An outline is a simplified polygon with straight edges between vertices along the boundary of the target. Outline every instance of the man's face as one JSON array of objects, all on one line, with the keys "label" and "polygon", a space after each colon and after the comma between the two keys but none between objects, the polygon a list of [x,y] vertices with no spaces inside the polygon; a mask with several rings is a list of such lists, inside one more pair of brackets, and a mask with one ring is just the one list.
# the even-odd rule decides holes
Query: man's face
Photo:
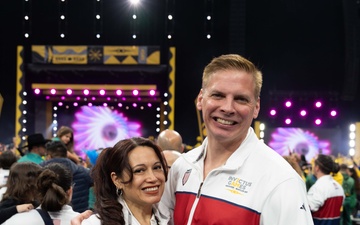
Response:
[{"label": "man's face", "polygon": [[45,156],[46,154],[46,148],[43,144],[42,146],[39,146],[38,149],[38,154],[41,156]]},{"label": "man's face", "polygon": [[201,110],[209,139],[212,138],[224,143],[228,142],[235,143],[240,145],[246,136],[253,119],[257,117],[260,109],[260,100],[255,98],[255,86],[253,77],[249,74],[243,71],[231,70],[227,70],[223,71],[219,71],[212,74],[208,81],[207,86],[201,90],[198,96],[197,108]]}]

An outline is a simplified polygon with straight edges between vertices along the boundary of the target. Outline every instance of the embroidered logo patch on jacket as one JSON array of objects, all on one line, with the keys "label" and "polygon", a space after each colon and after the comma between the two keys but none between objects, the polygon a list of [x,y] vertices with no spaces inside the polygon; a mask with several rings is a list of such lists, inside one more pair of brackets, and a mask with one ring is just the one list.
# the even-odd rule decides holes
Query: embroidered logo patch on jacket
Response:
[{"label": "embroidered logo patch on jacket", "polygon": [[184,186],[188,180],[189,177],[191,173],[192,169],[188,169],[185,173],[182,179],[182,185]]}]

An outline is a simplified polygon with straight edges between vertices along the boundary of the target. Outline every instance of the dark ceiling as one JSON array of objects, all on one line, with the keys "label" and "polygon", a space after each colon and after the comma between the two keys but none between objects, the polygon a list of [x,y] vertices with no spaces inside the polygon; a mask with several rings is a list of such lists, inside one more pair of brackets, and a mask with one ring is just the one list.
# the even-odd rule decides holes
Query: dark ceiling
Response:
[{"label": "dark ceiling", "polygon": [[[6,100],[0,119],[0,140],[9,141],[14,132],[15,88],[16,64],[16,45],[29,46],[33,44],[47,45],[158,45],[165,49],[170,46],[176,46],[176,94],[175,129],[184,135],[185,142],[193,144],[198,134],[194,102],[200,86],[202,69],[214,56],[227,53],[239,53],[253,61],[264,73],[264,84],[262,94],[262,113],[259,118],[266,118],[265,111],[275,93],[294,95],[301,95],[308,93],[337,93],[343,110],[344,122],[349,120],[360,121],[359,82],[360,26],[359,5],[355,0],[310,1],[278,0],[271,1],[261,0],[206,0],[202,1],[178,0],[144,1],[144,6],[137,9],[138,21],[135,26],[130,18],[133,12],[125,0],[102,0],[101,6],[94,0],[84,0],[68,1],[63,8],[60,1],[38,0],[30,0],[27,7],[22,0],[0,2],[1,49],[0,72],[0,92]],[[174,10],[174,22],[166,23],[166,10]],[[27,25],[23,20],[24,11],[31,11],[31,24]],[[66,23],[59,20],[60,10],[66,12]],[[31,32],[31,39],[23,39],[24,28]],[[95,21],[95,11],[101,12],[101,23]],[[209,12],[213,19],[212,23],[206,22],[205,16]],[[130,37],[133,31],[137,31],[138,37],[135,41]],[[212,39],[206,40],[206,31],[212,32]],[[173,40],[166,40],[167,32],[172,32]],[[65,31],[66,35],[64,39],[59,38],[59,31]],[[101,31],[101,39],[94,38],[97,31]]]}]

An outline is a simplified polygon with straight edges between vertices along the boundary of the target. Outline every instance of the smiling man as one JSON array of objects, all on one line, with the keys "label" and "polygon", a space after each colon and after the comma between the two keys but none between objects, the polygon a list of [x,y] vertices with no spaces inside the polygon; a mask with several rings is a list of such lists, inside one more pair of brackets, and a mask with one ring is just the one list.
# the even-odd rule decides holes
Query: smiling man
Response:
[{"label": "smiling man", "polygon": [[173,221],[175,225],[192,224],[210,224],[285,225],[309,225],[313,223],[307,200],[305,184],[300,177],[283,158],[257,138],[251,126],[253,119],[257,118],[260,108],[260,94],[262,83],[262,74],[251,62],[239,55],[230,54],[214,58],[205,68],[203,74],[202,87],[197,98],[197,108],[201,110],[207,132],[207,136],[202,145],[182,155],[172,166],[161,202],[162,207],[173,210]]}]

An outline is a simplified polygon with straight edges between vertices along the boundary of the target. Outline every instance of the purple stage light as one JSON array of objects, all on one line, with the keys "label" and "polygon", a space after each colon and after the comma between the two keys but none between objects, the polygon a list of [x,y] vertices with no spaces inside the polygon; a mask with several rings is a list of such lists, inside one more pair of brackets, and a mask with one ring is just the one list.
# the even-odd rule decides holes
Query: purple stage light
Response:
[{"label": "purple stage light", "polygon": [[335,110],[331,110],[330,114],[333,118],[334,117],[337,115],[337,111]]},{"label": "purple stage light", "polygon": [[104,94],[105,96],[105,90],[101,89],[99,92],[99,94],[103,96]]},{"label": "purple stage light", "polygon": [[77,95],[76,100],[78,100],[79,102],[80,98],[79,95],[78,97]]},{"label": "purple stage light", "polygon": [[286,107],[288,108],[292,106],[292,102],[290,101],[286,101],[285,104]]},{"label": "purple stage light", "polygon": [[118,107],[122,107],[123,106],[122,103],[118,103]]},{"label": "purple stage light", "polygon": [[271,109],[270,111],[270,115],[273,116],[275,116],[277,112],[276,111],[275,109]]},{"label": "purple stage light", "polygon": [[152,104],[150,103],[146,104],[149,106],[147,107],[152,107]]},{"label": "purple stage light", "polygon": [[58,102],[58,106],[63,106],[63,103],[62,102]]},{"label": "purple stage light", "polygon": [[55,89],[51,89],[50,92],[53,96],[54,95],[56,94],[56,90]]},{"label": "purple stage light", "polygon": [[69,95],[70,95],[74,92],[70,89],[67,89],[66,93]]},{"label": "purple stage light", "polygon": [[290,122],[292,122],[290,118],[288,118],[284,120],[286,121],[284,122],[288,125],[292,123]]},{"label": "purple stage light", "polygon": [[300,113],[301,116],[306,116],[307,113],[306,110],[301,110]]},{"label": "purple stage light", "polygon": [[120,96],[121,94],[122,96],[122,91],[120,90],[116,90],[116,95]]},{"label": "purple stage light", "polygon": [[321,118],[320,120],[319,118],[315,120],[315,124],[318,125],[320,125],[322,123]]},{"label": "purple stage light", "polygon": [[155,95],[155,90],[150,90],[149,93],[152,97],[153,96]]},{"label": "purple stage light", "polygon": [[75,107],[79,105],[77,104],[79,103],[75,102],[73,104]]},{"label": "purple stage light", "polygon": [[315,104],[316,107],[319,108],[323,105],[322,104],[320,101],[317,101]]},{"label": "purple stage light", "polygon": [[89,96],[90,91],[88,89],[84,89],[83,92],[83,94],[87,96],[88,94]]},{"label": "purple stage light", "polygon": [[133,105],[132,103],[133,107],[137,107],[137,103],[133,103]]},{"label": "purple stage light", "polygon": [[139,93],[139,91],[137,90],[133,90],[132,92],[134,96],[137,96]]},{"label": "purple stage light", "polygon": [[35,94],[40,94],[40,89],[36,88],[34,91]]}]

